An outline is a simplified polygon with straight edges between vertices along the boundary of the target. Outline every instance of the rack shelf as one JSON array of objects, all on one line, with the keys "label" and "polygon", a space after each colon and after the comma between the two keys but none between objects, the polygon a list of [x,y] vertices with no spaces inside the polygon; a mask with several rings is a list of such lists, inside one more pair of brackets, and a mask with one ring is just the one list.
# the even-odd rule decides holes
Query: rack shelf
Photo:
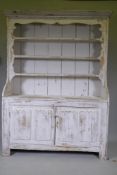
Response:
[{"label": "rack shelf", "polygon": [[58,74],[48,74],[34,73],[15,73],[15,76],[26,77],[49,77],[53,78],[51,77],[55,78],[54,77],[58,78],[62,77],[63,78],[99,78],[99,75],[92,75],[94,74],[86,75],[77,75],[63,74],[62,75]]},{"label": "rack shelf", "polygon": [[96,39],[87,39],[73,38],[45,38],[31,37],[13,37],[14,40],[25,42],[26,41],[31,41],[46,42],[78,42],[83,43],[98,42],[103,42],[103,39],[102,38]]},{"label": "rack shelf", "polygon": [[45,60],[70,60],[85,61],[100,61],[100,60],[99,56],[98,58],[94,57],[70,57],[56,56],[45,56],[41,55],[43,56],[39,55],[34,56],[36,55],[32,56],[33,55],[13,55],[13,58],[20,59],[25,59],[29,60],[30,59]]}]

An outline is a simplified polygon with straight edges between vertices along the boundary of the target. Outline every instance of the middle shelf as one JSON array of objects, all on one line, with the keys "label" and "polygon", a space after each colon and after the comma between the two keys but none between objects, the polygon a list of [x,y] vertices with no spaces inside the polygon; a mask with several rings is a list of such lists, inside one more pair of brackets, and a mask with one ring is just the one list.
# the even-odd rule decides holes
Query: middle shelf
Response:
[{"label": "middle shelf", "polygon": [[51,77],[55,78],[54,77],[58,78],[56,77],[61,78],[59,77],[68,78],[99,78],[99,75],[90,74],[88,75],[77,75],[63,74],[53,74],[55,73],[52,74],[48,73],[50,74],[38,73],[15,73],[15,76],[24,77],[50,77],[53,78]]},{"label": "middle shelf", "polygon": [[98,57],[71,57],[57,56],[50,56],[36,55],[13,55],[13,58],[18,59],[25,59],[29,60],[33,59],[42,60],[55,60],[53,61],[58,60],[70,60],[85,61],[98,61],[102,60]]},{"label": "middle shelf", "polygon": [[49,59],[38,59],[28,59],[28,57],[26,57],[26,59],[15,58],[14,61],[13,66],[13,70],[16,76],[30,76],[49,77],[62,77],[71,78],[75,77],[82,78],[89,77],[94,78],[98,78],[100,74],[102,68],[101,61],[87,60],[89,57],[85,58],[86,60],[74,60],[76,59],[70,60],[66,58],[64,59],[66,60],[57,59],[59,60]]}]

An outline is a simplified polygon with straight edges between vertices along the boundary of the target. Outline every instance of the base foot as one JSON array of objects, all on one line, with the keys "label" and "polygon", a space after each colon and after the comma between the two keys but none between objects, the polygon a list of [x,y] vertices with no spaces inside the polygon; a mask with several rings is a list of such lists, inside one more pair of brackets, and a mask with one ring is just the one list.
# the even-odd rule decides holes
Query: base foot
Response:
[{"label": "base foot", "polygon": [[6,149],[8,150],[3,150],[2,152],[2,156],[8,157],[9,155],[10,157],[11,151],[10,153],[10,149]]}]

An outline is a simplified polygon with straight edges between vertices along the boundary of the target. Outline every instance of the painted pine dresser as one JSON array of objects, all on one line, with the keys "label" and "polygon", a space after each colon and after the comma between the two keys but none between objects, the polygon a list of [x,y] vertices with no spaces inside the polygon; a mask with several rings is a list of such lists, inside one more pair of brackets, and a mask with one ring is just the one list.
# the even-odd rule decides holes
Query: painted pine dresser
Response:
[{"label": "painted pine dresser", "polygon": [[7,76],[6,83],[3,90],[2,105],[2,135],[3,155],[10,155],[10,149],[40,150],[67,151],[73,151],[98,152],[101,159],[107,159],[108,125],[109,101],[109,97],[107,85],[107,61],[108,39],[108,22],[109,12],[86,12],[49,14],[43,13],[21,14],[16,12],[11,14],[7,15],[7,27],[8,31],[7,36]]}]

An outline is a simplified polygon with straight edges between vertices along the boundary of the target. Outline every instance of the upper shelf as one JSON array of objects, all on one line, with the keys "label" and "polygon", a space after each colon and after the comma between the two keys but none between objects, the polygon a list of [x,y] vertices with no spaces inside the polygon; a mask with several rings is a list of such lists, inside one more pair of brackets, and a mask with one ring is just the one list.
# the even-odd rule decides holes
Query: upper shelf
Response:
[{"label": "upper shelf", "polygon": [[102,38],[94,39],[87,39],[73,38],[67,38],[69,37],[65,38],[40,38],[36,37],[38,38],[34,37],[13,37],[14,40],[21,41],[32,41],[47,42],[82,42],[80,43],[84,42],[82,43],[96,42],[103,42],[103,39]]},{"label": "upper shelf", "polygon": [[92,57],[70,57],[56,56],[45,56],[41,55],[43,56],[37,55],[33,55],[35,56],[29,55],[14,55],[13,57],[17,59],[30,59],[45,60],[70,60],[85,61],[100,61],[100,58]]}]

